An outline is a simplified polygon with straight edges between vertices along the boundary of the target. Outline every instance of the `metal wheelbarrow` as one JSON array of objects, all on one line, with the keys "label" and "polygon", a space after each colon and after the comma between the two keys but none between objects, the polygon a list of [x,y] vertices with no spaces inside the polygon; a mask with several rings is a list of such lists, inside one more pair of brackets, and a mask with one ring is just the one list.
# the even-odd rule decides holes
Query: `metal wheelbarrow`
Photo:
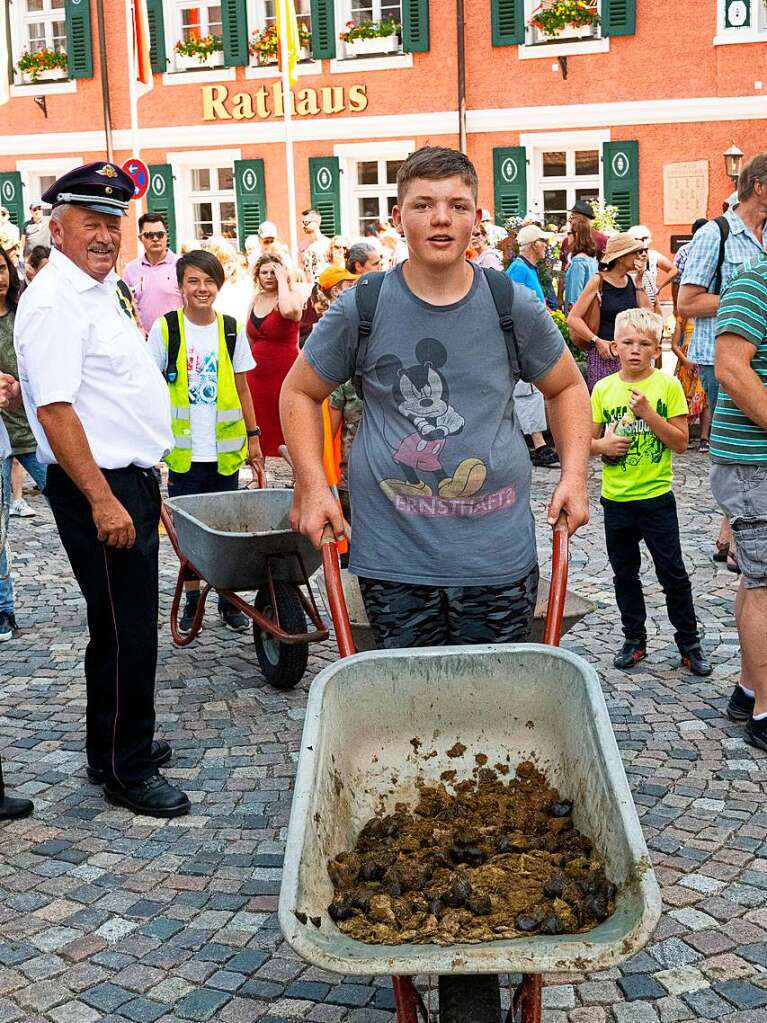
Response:
[{"label": "metal wheelbarrow", "polygon": [[[291,529],[288,518],[292,499],[291,490],[261,488],[169,498],[162,507],[161,518],[180,564],[170,615],[170,627],[174,644],[184,647],[193,641],[201,629],[207,595],[212,589],[232,603],[253,623],[253,636],[258,662],[267,682],[279,689],[292,689],[305,674],[309,642],[327,640],[329,632],[321,617],[308,580],[320,565],[321,557],[308,540]],[[188,633],[180,630],[178,618],[184,582],[202,580],[196,616]],[[239,597],[237,591],[257,591],[253,605]],[[313,628],[307,631],[307,617]]]},{"label": "metal wheelbarrow", "polygon": [[[548,972],[602,970],[638,952],[649,939],[660,915],[660,896],[595,670],[577,655],[557,649],[566,594],[568,541],[564,521],[557,523],[544,643],[412,649],[355,654],[334,543],[326,530],[323,555],[327,592],[342,660],[324,669],[313,681],[309,695],[288,834],[278,917],[285,937],[298,954],[319,968],[349,975],[392,975],[399,1023],[414,1023],[427,1012],[411,978],[419,974],[439,975],[440,1023],[500,1023],[500,973],[522,973],[506,1022],[541,1023],[542,975]],[[340,932],[326,911],[334,893],[326,863],[340,852],[352,849],[363,825],[378,812],[391,813],[396,802],[416,803],[419,781],[438,783],[442,771],[458,768],[460,776],[470,777],[477,751],[503,761],[510,754],[512,772],[520,761],[532,758],[565,798],[575,801],[574,823],[605,859],[608,878],[617,885],[616,910],[610,918],[586,933],[530,936],[474,944],[393,946],[364,944]],[[457,740],[467,748],[461,759],[446,755]],[[419,758],[415,738],[437,754]]]}]

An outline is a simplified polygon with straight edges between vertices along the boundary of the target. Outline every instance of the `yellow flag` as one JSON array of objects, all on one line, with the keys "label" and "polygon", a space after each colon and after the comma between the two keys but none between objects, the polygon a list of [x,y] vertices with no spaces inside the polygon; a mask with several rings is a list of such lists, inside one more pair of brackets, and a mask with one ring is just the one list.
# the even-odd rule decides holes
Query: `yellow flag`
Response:
[{"label": "yellow flag", "polygon": [[294,0],[276,0],[276,25],[279,43],[279,67],[282,72],[284,65],[283,61],[287,61],[287,68],[288,80],[291,88],[295,86],[297,79],[297,65],[300,55],[299,32]]}]

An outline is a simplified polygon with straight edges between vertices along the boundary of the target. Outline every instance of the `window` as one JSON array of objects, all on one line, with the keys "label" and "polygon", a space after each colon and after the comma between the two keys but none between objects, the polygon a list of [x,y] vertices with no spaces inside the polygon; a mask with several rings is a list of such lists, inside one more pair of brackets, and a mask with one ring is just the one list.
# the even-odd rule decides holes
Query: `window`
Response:
[{"label": "window", "polygon": [[203,38],[209,35],[221,38],[223,33],[222,12],[220,3],[216,0],[198,0],[193,3],[183,2],[179,4],[178,11],[180,20],[178,38],[186,43]]},{"label": "window", "polygon": [[[544,32],[530,25],[530,21],[538,11],[552,6],[555,0],[525,0],[525,44],[533,46],[576,42],[580,40],[601,39],[601,24],[577,26],[567,26],[555,35],[548,35]],[[601,0],[593,0],[598,14],[601,10]]]},{"label": "window", "polygon": [[767,6],[763,0],[719,0],[719,29],[722,34],[716,41],[738,42],[752,40],[756,36],[767,34]]},{"label": "window", "polygon": [[189,199],[192,211],[192,227],[194,238],[200,242],[214,235],[220,235],[237,243],[237,224],[233,166],[225,167],[193,167],[189,173]]},{"label": "window", "polygon": [[576,200],[583,199],[587,201],[601,198],[600,148],[569,148],[553,149],[535,151],[533,164],[535,176],[534,201],[537,209],[543,213],[544,224],[554,224],[559,228],[566,222],[569,211]]},{"label": "window", "polygon": [[22,20],[23,24],[22,41],[22,49],[30,51],[49,50],[66,51],[66,33],[64,0],[22,0]]},{"label": "window", "polygon": [[404,160],[400,159],[369,159],[352,163],[352,214],[351,235],[364,236],[366,227],[379,221],[389,219],[397,198],[396,175]]},{"label": "window", "polygon": [[[350,21],[356,24],[370,21],[377,22],[390,19],[402,26],[402,4],[400,0],[336,0],[336,17],[338,33],[345,32]],[[349,42],[339,42],[339,56],[352,57],[401,53],[401,28],[399,34],[354,40]]]},{"label": "window", "polygon": [[401,0],[348,0],[349,19],[358,22],[369,20],[376,21],[386,19],[392,19],[401,25]]},{"label": "window", "polygon": [[[248,11],[248,24],[250,28],[250,39],[266,30],[276,28],[276,0],[249,0]],[[300,34],[305,35],[306,53],[301,59],[311,59],[311,0],[295,0],[295,7]],[[266,53],[260,56],[256,54],[251,57],[254,64],[276,64],[277,60],[276,49],[274,53]]]}]

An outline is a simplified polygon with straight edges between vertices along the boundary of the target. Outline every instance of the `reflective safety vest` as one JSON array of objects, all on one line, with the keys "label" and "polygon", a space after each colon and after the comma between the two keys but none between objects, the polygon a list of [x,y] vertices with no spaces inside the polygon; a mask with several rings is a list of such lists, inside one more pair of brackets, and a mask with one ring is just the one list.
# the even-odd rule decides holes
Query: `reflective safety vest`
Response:
[{"label": "reflective safety vest", "polygon": [[[216,313],[219,340],[218,353],[216,417],[216,446],[218,471],[223,475],[231,475],[237,471],[246,459],[248,450],[247,432],[236,384],[234,371],[228,347],[223,315]],[[178,330],[179,340],[177,355],[173,372],[166,372],[171,402],[171,419],[174,447],[164,459],[171,470],[181,473],[189,471],[192,461],[192,441],[183,309],[169,313],[161,318],[161,331],[167,354],[171,333]]]}]

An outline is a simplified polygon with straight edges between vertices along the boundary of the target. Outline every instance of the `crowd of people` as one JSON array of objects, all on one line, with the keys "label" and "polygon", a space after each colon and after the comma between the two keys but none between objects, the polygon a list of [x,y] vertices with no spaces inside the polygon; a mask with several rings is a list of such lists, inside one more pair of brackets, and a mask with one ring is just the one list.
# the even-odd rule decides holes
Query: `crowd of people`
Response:
[{"label": "crowd of people", "polygon": [[[123,223],[134,188],[127,174],[107,162],[78,167],[53,184],[43,198],[53,208],[48,222],[33,212],[18,239],[0,217],[0,382],[0,490],[0,641],[14,637],[16,624],[5,537],[13,492],[14,458],[44,491],[88,610],[86,750],[89,780],[102,785],[107,799],[139,813],[170,817],[190,811],[188,796],[158,772],[173,751],[153,733],[157,644],[160,463],[165,463],[169,496],[237,490],[244,465],[263,486],[267,458],[290,453],[294,473],[293,526],[318,546],[327,523],[340,541],[352,536],[349,558],[378,645],[386,648],[528,639],[539,586],[535,532],[529,497],[532,465],[561,469],[546,515],[551,526],[564,514],[571,535],[588,522],[587,476],[590,455],[600,458],[605,539],[624,636],[613,664],[628,671],[648,653],[639,543],[645,542],[664,593],[682,664],[699,677],[710,675],[682,552],[673,489],[672,454],[687,450],[691,417],[701,419],[701,450],[710,454],[712,488],[724,518],[713,554],[741,575],[736,607],[744,663],[727,710],[753,744],[767,750],[767,653],[761,629],[767,597],[767,262],[762,231],[767,217],[767,155],[755,157],[746,167],[722,217],[694,224],[691,241],[670,259],[651,247],[651,233],[641,224],[626,232],[594,230],[592,205],[578,199],[557,237],[533,216],[507,232],[477,207],[478,175],[465,154],[427,146],[399,168],[393,223],[376,224],[359,241],[324,235],[318,211],[302,213],[304,243],[295,261],[269,220],[245,241],[244,257],[223,237],[170,250],[164,218],[147,212],[137,222],[143,252],[117,275]],[[675,375],[662,369],[661,293],[669,287],[675,316]],[[188,584],[180,628],[200,624],[199,584]],[[247,628],[243,613],[222,599],[218,613],[231,630]],[[5,799],[0,817],[31,812],[31,804]],[[545,274],[553,242],[561,249],[555,279]]]}]

